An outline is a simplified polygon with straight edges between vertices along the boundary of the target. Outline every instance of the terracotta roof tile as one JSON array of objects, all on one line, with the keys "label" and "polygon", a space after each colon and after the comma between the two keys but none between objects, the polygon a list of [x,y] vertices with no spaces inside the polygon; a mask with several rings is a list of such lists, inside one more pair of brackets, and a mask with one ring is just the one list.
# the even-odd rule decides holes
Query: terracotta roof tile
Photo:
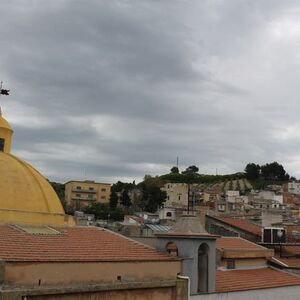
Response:
[{"label": "terracotta roof tile", "polygon": [[238,270],[222,271],[218,270],[217,273],[216,289],[218,293],[224,292],[228,292],[248,290],[281,287],[285,286],[300,285],[300,277],[295,275],[290,274],[280,271],[269,268],[263,268],[261,269],[242,270]]},{"label": "terracotta roof tile", "polygon": [[300,255],[300,247],[298,246],[282,246],[282,250],[284,254],[285,253],[289,255],[298,256]]},{"label": "terracotta roof tile", "polygon": [[222,238],[218,238],[216,242],[216,248],[219,249],[230,249],[230,250],[234,249],[253,250],[266,250],[266,248],[241,238],[237,237],[220,237]]},{"label": "terracotta roof tile", "polygon": [[278,265],[280,265],[287,268],[300,268],[300,258],[296,257],[287,257],[289,258],[284,257],[280,257],[276,256],[269,259],[269,261],[276,263]]},{"label": "terracotta roof tile", "polygon": [[258,236],[261,236],[262,232],[261,233],[262,227],[249,221],[243,219],[239,219],[230,217],[217,217],[216,219],[231,226],[235,227],[244,231],[254,234]]},{"label": "terracotta roof tile", "polygon": [[175,260],[168,255],[158,252],[151,248],[109,231],[93,227],[53,228],[61,233],[54,235],[40,234],[29,234],[16,227],[3,224],[0,228],[0,234],[1,238],[0,245],[0,259],[7,261],[39,261],[50,262],[59,261],[63,262],[72,261],[80,262],[81,261],[146,261],[169,260]]}]

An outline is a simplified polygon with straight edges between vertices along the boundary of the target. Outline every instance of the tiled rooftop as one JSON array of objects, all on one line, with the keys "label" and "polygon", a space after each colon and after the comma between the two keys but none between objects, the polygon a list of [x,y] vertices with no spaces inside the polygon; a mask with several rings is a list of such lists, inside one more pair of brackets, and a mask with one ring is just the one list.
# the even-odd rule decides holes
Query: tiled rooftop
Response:
[{"label": "tiled rooftop", "polygon": [[259,289],[281,287],[287,286],[300,285],[300,276],[292,275],[282,271],[278,271],[270,268],[260,268],[262,269],[238,270],[222,271],[218,270],[217,273],[216,289],[218,293],[226,292],[241,291],[246,290]]},{"label": "tiled rooftop", "polygon": [[219,249],[230,249],[230,250],[234,249],[253,250],[263,250],[267,249],[263,247],[251,242],[241,238],[237,237],[220,237],[222,238],[218,238],[216,242],[216,248]]},{"label": "tiled rooftop", "polygon": [[0,259],[6,261],[34,261],[49,262],[58,261],[62,262],[113,261],[152,261],[175,260],[169,256],[158,252],[151,248],[109,231],[94,227],[53,228],[60,234],[30,234],[15,226],[1,225],[0,230],[1,241],[0,242]]},{"label": "tiled rooftop", "polygon": [[290,255],[295,256],[299,256],[300,254],[300,247],[298,246],[282,246],[282,252],[287,254]]},{"label": "tiled rooftop", "polygon": [[229,225],[250,233],[254,234],[258,236],[261,236],[262,232],[261,231],[262,227],[258,225],[244,219],[240,219],[229,217],[217,217],[216,219],[220,220],[220,221],[225,223]]},{"label": "tiled rooftop", "polygon": [[278,265],[288,268],[300,268],[300,258],[298,257],[281,257],[275,256],[277,257],[273,257],[268,261],[270,261],[277,264]]}]

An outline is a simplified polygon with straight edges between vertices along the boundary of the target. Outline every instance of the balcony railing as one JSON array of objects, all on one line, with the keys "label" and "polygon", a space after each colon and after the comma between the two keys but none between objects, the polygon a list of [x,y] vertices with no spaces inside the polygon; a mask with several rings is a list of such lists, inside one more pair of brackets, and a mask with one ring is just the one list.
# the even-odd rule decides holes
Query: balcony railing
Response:
[{"label": "balcony railing", "polygon": [[71,200],[74,201],[96,201],[96,198],[88,198],[76,197],[72,197]]},{"label": "balcony railing", "polygon": [[72,191],[72,192],[81,193],[89,193],[96,194],[97,192],[96,190],[82,189],[73,188]]}]

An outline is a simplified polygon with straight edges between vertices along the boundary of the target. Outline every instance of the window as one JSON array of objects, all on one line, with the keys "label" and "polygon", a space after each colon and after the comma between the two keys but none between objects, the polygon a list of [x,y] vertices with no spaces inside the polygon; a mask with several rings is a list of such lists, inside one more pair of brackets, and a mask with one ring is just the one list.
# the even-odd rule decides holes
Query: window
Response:
[{"label": "window", "polygon": [[81,186],[77,186],[76,188],[77,190],[81,190]]},{"label": "window", "polygon": [[171,212],[167,212],[166,215],[168,217],[172,217],[172,213]]},{"label": "window", "polygon": [[93,187],[89,187],[89,190],[92,191],[95,189]]},{"label": "window", "polygon": [[179,200],[181,200],[181,196],[179,194],[178,199]]},{"label": "window", "polygon": [[235,269],[235,260],[233,259],[228,259],[227,262],[227,269]]},{"label": "window", "polygon": [[93,195],[88,195],[88,198],[92,199],[93,197]]},{"label": "window", "polygon": [[5,140],[2,138],[0,138],[0,151],[3,152],[4,150]]},{"label": "window", "polygon": [[101,191],[104,192],[107,190],[104,188],[102,188]]},{"label": "window", "polygon": [[178,255],[178,249],[175,243],[174,242],[170,242],[166,245],[166,249],[168,253],[172,256],[177,257]]},{"label": "window", "polygon": [[76,194],[76,197],[80,198],[81,196],[81,194]]},{"label": "window", "polygon": [[106,197],[105,196],[101,196],[101,199],[106,199]]},{"label": "window", "polygon": [[209,260],[208,262],[209,254],[209,248],[207,244],[206,243],[202,243],[198,249],[198,292],[201,293],[207,293],[208,291],[208,287],[209,269]]}]

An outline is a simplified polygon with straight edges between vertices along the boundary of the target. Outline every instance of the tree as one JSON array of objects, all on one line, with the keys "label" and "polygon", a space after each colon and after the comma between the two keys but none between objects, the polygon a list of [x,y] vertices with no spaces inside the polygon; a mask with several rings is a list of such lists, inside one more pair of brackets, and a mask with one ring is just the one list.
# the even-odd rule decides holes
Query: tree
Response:
[{"label": "tree", "polygon": [[173,166],[170,171],[171,171],[172,174],[179,174],[179,170],[177,166]]},{"label": "tree", "polygon": [[264,179],[273,180],[288,180],[289,178],[289,176],[284,169],[284,167],[280,164],[276,162],[272,162],[274,163],[268,163],[262,166],[261,167],[261,173],[264,178]]},{"label": "tree", "polygon": [[151,212],[156,212],[158,208],[162,206],[163,203],[166,199],[166,192],[161,190],[159,187],[153,186],[145,186],[145,188],[143,191],[143,204],[144,210]]},{"label": "tree", "polygon": [[107,220],[122,221],[124,218],[124,212],[120,208],[116,208],[114,209],[110,208],[108,204],[98,203],[94,203],[89,206],[85,208],[84,208],[83,212],[87,214],[91,214],[95,215],[95,218],[98,219]]},{"label": "tree", "polygon": [[68,212],[69,212],[69,207],[68,209],[67,204],[65,200],[65,185],[60,183],[54,182],[50,182],[49,180],[49,182],[56,193],[62,204],[65,211]]},{"label": "tree", "polygon": [[122,198],[121,202],[122,200],[122,205],[126,207],[130,207],[131,205],[131,200],[128,194],[128,190],[124,189],[122,193],[122,197],[121,200]]},{"label": "tree", "polygon": [[108,219],[109,210],[109,206],[107,204],[99,203],[94,203],[90,205],[83,209],[84,213],[88,214],[92,214],[96,216],[94,217],[97,219],[104,219],[104,220]]},{"label": "tree", "polygon": [[117,193],[113,188],[112,186],[111,191],[109,203],[111,208],[113,208],[113,209],[117,207],[118,203],[118,197]]},{"label": "tree", "polygon": [[199,168],[194,165],[187,167],[185,171],[182,172],[182,174],[194,174],[198,173],[199,169]]},{"label": "tree", "polygon": [[144,180],[143,182],[139,183],[137,187],[138,187],[141,192],[141,197],[140,206],[141,210],[143,210],[151,212],[155,212],[163,203],[166,199],[166,192],[162,191],[161,192],[161,187],[164,185],[165,181],[161,179],[161,178],[157,176],[153,177],[149,175],[145,175]]},{"label": "tree", "polygon": [[[111,186],[110,205],[111,208],[116,208],[118,203],[119,197],[118,195],[120,195],[120,199],[122,204],[126,206],[130,206],[131,202],[130,203],[130,198],[128,194],[131,189],[135,187],[135,183],[124,183],[120,181],[119,181]],[[124,194],[127,193],[127,195]]]},{"label": "tree", "polygon": [[248,163],[245,169],[246,177],[247,179],[252,180],[258,179],[260,174],[260,166],[258,164],[252,163]]}]

